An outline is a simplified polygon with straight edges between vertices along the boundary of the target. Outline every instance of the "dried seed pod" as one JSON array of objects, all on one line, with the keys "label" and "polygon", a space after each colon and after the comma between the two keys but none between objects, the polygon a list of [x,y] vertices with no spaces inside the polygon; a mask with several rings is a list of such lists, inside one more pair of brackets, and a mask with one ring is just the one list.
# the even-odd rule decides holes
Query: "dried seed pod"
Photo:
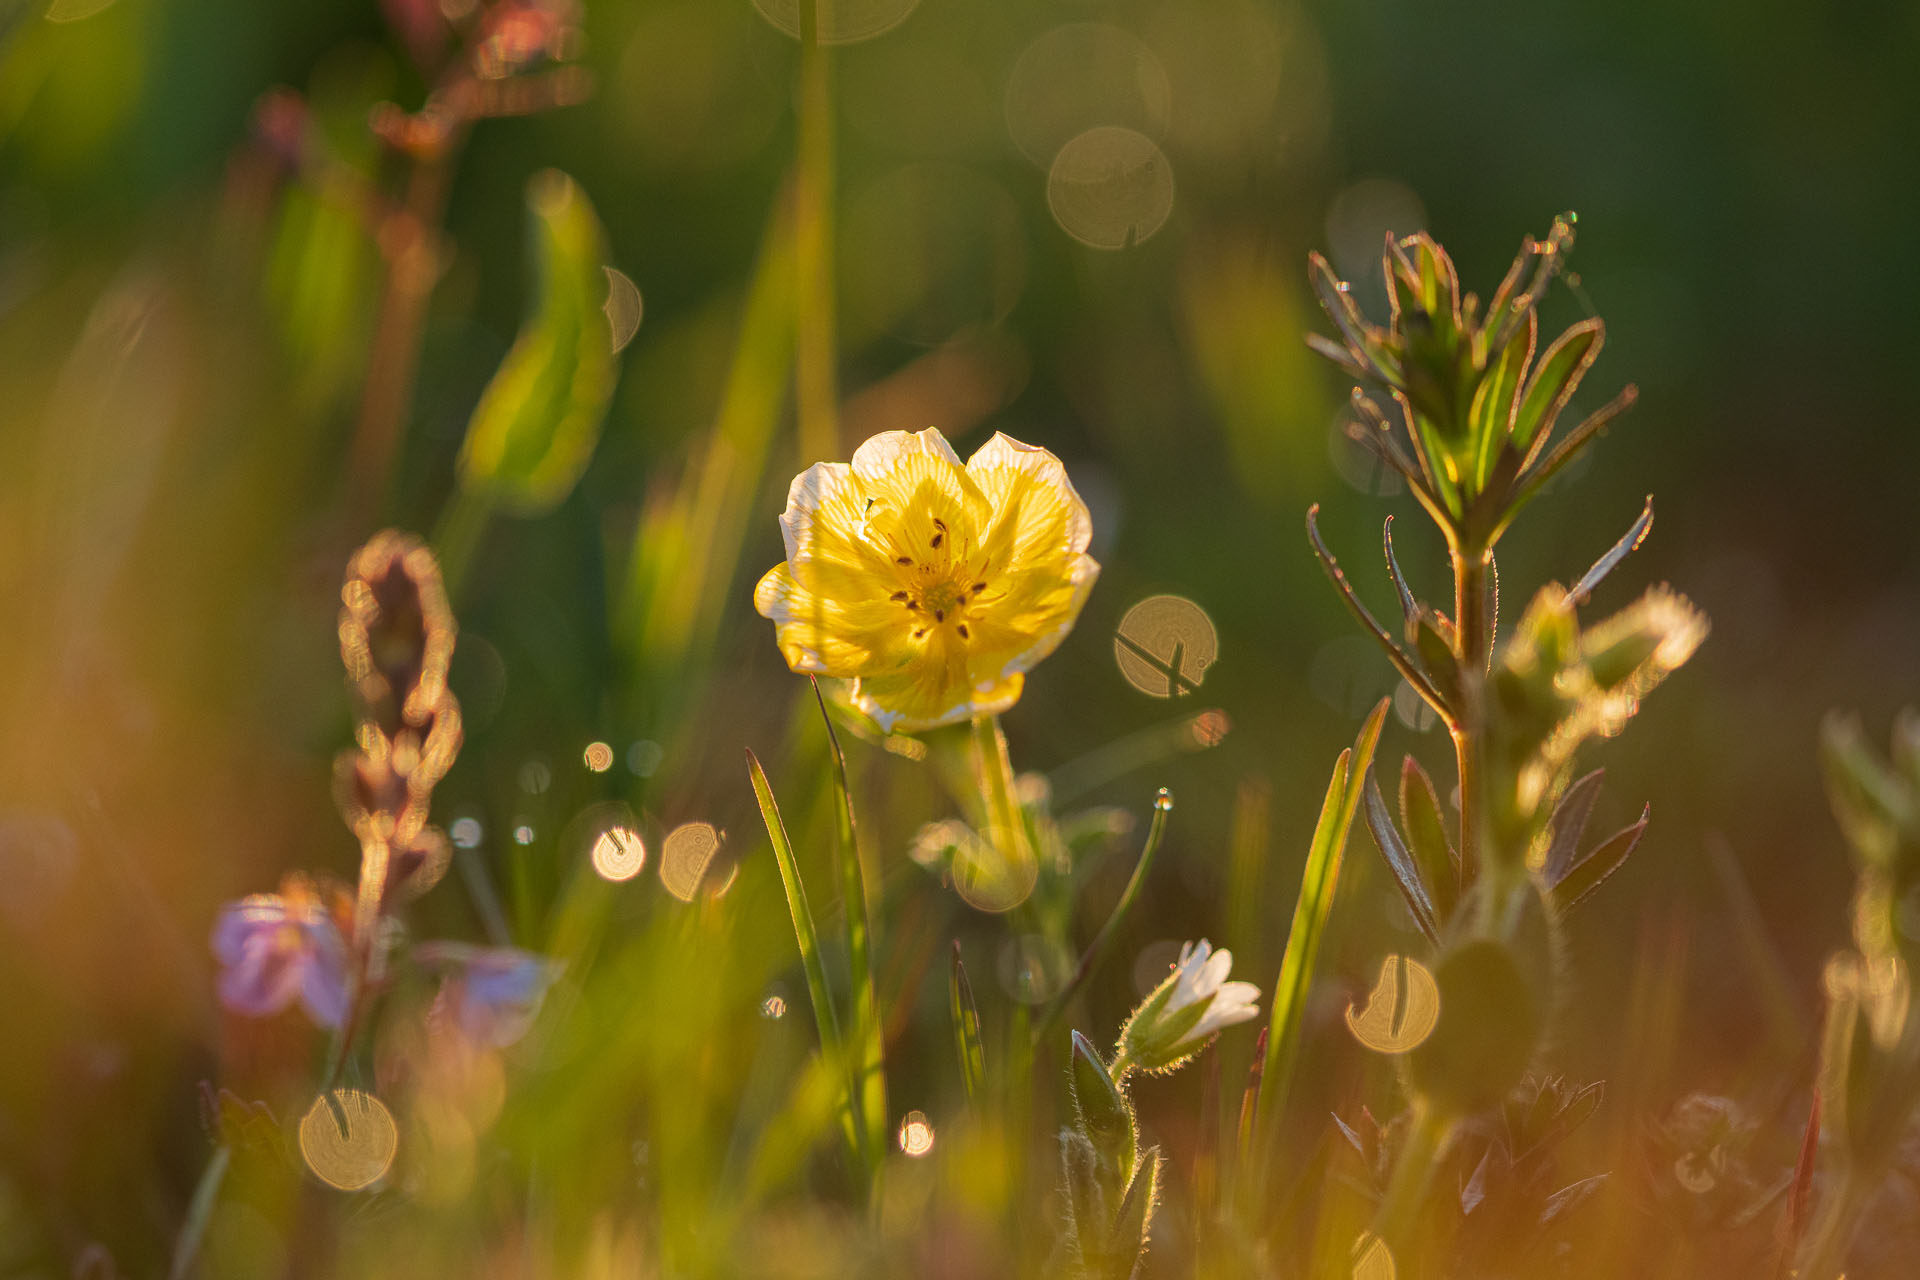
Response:
[{"label": "dried seed pod", "polygon": [[343,587],[339,634],[342,658],[364,722],[370,723],[391,740],[405,728],[428,729],[448,696],[447,675],[457,630],[433,553],[413,537],[390,530],[376,535],[351,558]]}]

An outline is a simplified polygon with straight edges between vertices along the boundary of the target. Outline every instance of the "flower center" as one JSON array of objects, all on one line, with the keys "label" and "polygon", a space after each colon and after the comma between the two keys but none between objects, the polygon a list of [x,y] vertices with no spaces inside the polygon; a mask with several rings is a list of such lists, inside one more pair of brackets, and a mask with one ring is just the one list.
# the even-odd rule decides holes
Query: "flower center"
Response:
[{"label": "flower center", "polygon": [[890,539],[900,588],[891,593],[890,600],[902,606],[915,640],[924,639],[936,629],[947,628],[962,642],[974,638],[970,625],[974,612],[989,589],[989,567],[966,537],[955,538],[945,519],[929,514],[927,522],[930,531],[920,540],[905,535],[905,529]]}]

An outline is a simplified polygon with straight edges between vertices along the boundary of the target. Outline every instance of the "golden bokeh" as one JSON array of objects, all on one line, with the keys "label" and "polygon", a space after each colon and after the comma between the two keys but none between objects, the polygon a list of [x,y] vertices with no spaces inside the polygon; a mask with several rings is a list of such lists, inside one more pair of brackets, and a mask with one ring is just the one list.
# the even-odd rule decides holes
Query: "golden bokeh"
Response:
[{"label": "golden bokeh", "polygon": [[598,773],[606,772],[612,765],[614,758],[613,750],[606,742],[594,741],[586,747],[583,754],[583,762],[590,771]]},{"label": "golden bokeh", "polygon": [[1432,1032],[1440,1017],[1440,993],[1432,973],[1421,963],[1406,957],[1388,956],[1382,963],[1380,973],[1363,1010],[1349,1005],[1345,1019],[1354,1036],[1368,1048],[1384,1054],[1403,1054],[1419,1046]]},{"label": "golden bokeh", "polygon": [[299,1125],[299,1145],[308,1168],[322,1181],[341,1190],[360,1190],[381,1179],[390,1167],[398,1147],[398,1131],[393,1116],[376,1096],[355,1089],[338,1089],[317,1098]]},{"label": "golden bokeh", "polygon": [[1098,125],[1070,139],[1055,156],[1047,179],[1048,206],[1059,226],[1075,239],[1093,248],[1115,250],[1128,248],[1148,239],[1164,225],[1174,206],[1175,190],[1171,162],[1158,145],[1142,132],[1116,125]]},{"label": "golden bokeh", "polygon": [[1206,670],[1218,657],[1218,634],[1207,612],[1191,600],[1175,595],[1157,595],[1138,602],[1124,615],[1116,632],[1114,651],[1122,675],[1141,692],[1160,698],[1184,695],[1198,688]]},{"label": "golden bokeh", "polygon": [[1370,1233],[1363,1233],[1356,1239],[1353,1250],[1354,1266],[1351,1274],[1354,1280],[1396,1280],[1397,1272],[1392,1254],[1385,1241]]},{"label": "golden bokeh", "polygon": [[1020,55],[1008,76],[1004,98],[1007,128],[1017,147],[1037,166],[1048,168],[1070,140],[1101,125],[1121,126],[1153,138],[1164,136],[1173,108],[1167,74],[1152,51],[1139,38],[1112,24],[1089,22],[1061,25],[1036,38]]},{"label": "golden bokeh", "polygon": [[709,823],[693,822],[676,827],[666,838],[661,849],[659,872],[662,885],[674,896],[682,901],[691,902],[710,863],[719,850],[721,841],[720,833]]},{"label": "golden bokeh", "polygon": [[604,879],[614,883],[630,880],[644,868],[646,860],[646,848],[643,840],[638,833],[627,827],[613,826],[600,833],[595,840],[590,853],[590,861],[594,871]]}]

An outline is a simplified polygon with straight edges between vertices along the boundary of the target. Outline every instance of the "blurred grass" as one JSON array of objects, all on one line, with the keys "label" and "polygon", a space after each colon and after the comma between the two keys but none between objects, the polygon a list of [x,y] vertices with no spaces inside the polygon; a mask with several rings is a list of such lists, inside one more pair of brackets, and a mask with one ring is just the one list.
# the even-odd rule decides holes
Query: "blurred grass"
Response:
[{"label": "blurred grass", "polygon": [[[1600,308],[1613,336],[1602,370],[1645,393],[1602,461],[1563,482],[1558,514],[1523,520],[1501,570],[1516,587],[1591,564],[1651,483],[1663,497],[1644,572],[1685,587],[1717,621],[1715,643],[1608,763],[1611,805],[1658,797],[1648,841],[1575,928],[1583,1016],[1566,1028],[1555,1067],[1612,1081],[1594,1166],[1636,1149],[1639,1122],[1690,1089],[1746,1087],[1758,1027],[1771,1027],[1781,1074],[1804,1069],[1821,957],[1843,933],[1846,876],[1811,762],[1814,720],[1827,707],[1920,699],[1920,557],[1903,519],[1920,459],[1906,385],[1920,257],[1911,245],[1912,14],[1625,4],[1605,11],[1119,0],[1092,10],[924,0],[897,30],[833,52],[842,215],[833,226],[846,432],[940,422],[964,452],[996,425],[1060,452],[1093,508],[1103,578],[1079,627],[1006,720],[1016,759],[1118,804],[1167,784],[1182,800],[1160,868],[1077,1015],[1108,1028],[1135,999],[1134,956],[1211,930],[1257,975],[1274,971],[1330,754],[1394,677],[1357,651],[1296,530],[1308,499],[1379,486],[1333,432],[1341,387],[1303,357],[1305,251],[1321,246],[1366,289],[1386,217],[1431,225],[1476,279],[1503,265],[1517,231],[1566,206],[1582,213],[1581,284],[1548,300],[1568,321]],[[221,1053],[203,938],[216,905],[301,866],[351,874],[353,851],[326,799],[326,762],[349,734],[333,641],[343,482],[379,287],[379,247],[355,213],[360,185],[383,176],[364,122],[378,100],[417,106],[426,87],[373,4],[123,0],[71,23],[17,0],[0,6],[0,661],[0,979],[10,994],[0,1124],[0,1261],[61,1275],[94,1243],[131,1274],[161,1268],[207,1153],[191,1098]],[[428,306],[421,370],[382,518],[424,532],[445,508],[466,423],[527,310],[523,187],[550,165],[580,182],[647,311],[581,483],[550,515],[490,525],[456,604],[469,743],[437,811],[481,822],[480,865],[519,893],[517,942],[560,954],[570,971],[491,1131],[427,1133],[441,1170],[419,1200],[356,1217],[313,1272],[471,1274],[556,1256],[575,1274],[774,1272],[852,1246],[831,1134],[837,1094],[794,1021],[802,984],[738,752],[760,747],[790,808],[800,873],[831,878],[826,738],[746,600],[749,577],[776,560],[783,481],[807,462],[790,399],[796,311],[791,198],[797,48],[743,0],[594,1],[584,13],[590,102],[479,128],[448,195],[452,259]],[[966,1120],[942,984],[915,977],[915,945],[962,936],[980,1001],[990,1081],[1031,1030],[1015,994],[1046,924],[1010,930],[939,900],[903,852],[917,825],[951,809],[926,768],[857,741],[847,755],[878,904],[922,912],[876,950],[893,1110],[932,1117],[935,1159],[892,1155],[878,1221],[891,1255],[969,1275],[1046,1253],[1052,1095],[1016,1090],[997,1119]],[[1041,172],[1013,138],[1115,118],[1158,132],[1178,193],[1167,226],[1121,254],[1086,249],[1054,224]],[[1350,859],[1303,1017],[1294,1113],[1387,1103],[1393,1082],[1342,1038],[1338,1009],[1406,929],[1367,855]],[[1115,671],[1110,633],[1129,604],[1160,590],[1197,600],[1222,636],[1202,697],[1233,720],[1218,748],[1151,758],[1095,754],[1169,720]],[[710,878],[730,889],[689,903],[587,874],[575,816],[607,801],[628,805],[652,849],[682,821],[710,821],[728,835]],[[1117,27],[1145,57],[1091,88],[1056,69],[1055,115],[1008,121],[1004,95],[1024,52],[1061,22]],[[312,1242],[266,1190],[214,1221],[206,1252],[216,1274],[271,1272]],[[255,104],[281,85],[298,91],[336,162],[286,183]],[[1197,1147],[1197,1072],[1140,1091],[1176,1165]],[[1093,858],[1052,916],[1084,943],[1122,889],[1126,867]],[[482,937],[482,921],[452,878],[415,911],[418,933]],[[1329,505],[1330,542],[1369,545],[1370,504]],[[1446,744],[1395,717],[1392,746],[1442,764]],[[1408,529],[1402,563],[1431,581],[1439,552]],[[1221,1044],[1223,1093],[1234,1097],[1250,1045]],[[1723,838],[1750,893],[1700,851]],[[579,763],[596,739],[616,754],[605,775]],[[1317,1152],[1322,1124],[1281,1135]]]}]

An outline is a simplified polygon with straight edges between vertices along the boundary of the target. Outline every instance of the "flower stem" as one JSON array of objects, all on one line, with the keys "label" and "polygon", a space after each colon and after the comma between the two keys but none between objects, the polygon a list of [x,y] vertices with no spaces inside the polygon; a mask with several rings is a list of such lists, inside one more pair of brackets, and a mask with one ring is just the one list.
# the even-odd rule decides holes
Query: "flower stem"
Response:
[{"label": "flower stem", "polygon": [[833,108],[829,53],[820,38],[820,0],[800,0],[800,63],[797,95],[798,161],[795,228],[797,313],[796,348],[798,435],[804,456],[812,460],[838,457],[836,321],[833,238],[835,218]]},{"label": "flower stem", "polygon": [[1026,834],[1023,812],[1017,798],[1010,756],[997,716],[979,714],[971,720],[971,738],[975,779],[980,791],[986,819],[986,835],[996,854],[1004,860],[1003,874],[1011,873],[1013,867],[1029,863],[1033,856]]}]

